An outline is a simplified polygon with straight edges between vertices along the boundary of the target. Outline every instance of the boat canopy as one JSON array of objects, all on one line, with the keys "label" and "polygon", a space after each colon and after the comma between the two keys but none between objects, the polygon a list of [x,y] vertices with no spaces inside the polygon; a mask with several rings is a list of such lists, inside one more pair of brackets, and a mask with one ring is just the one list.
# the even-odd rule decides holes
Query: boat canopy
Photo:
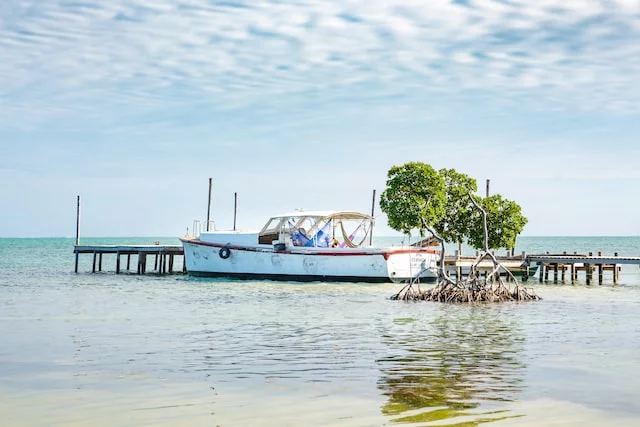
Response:
[{"label": "boat canopy", "polygon": [[364,219],[373,220],[373,217],[369,215],[354,211],[295,211],[291,212],[282,214],[272,217],[272,219],[277,218],[302,217],[300,216],[315,217],[324,217],[336,219]]},{"label": "boat canopy", "polygon": [[371,231],[374,221],[374,217],[359,212],[347,211],[297,211],[274,216],[270,218],[259,233],[259,244],[271,244],[273,240],[284,241],[290,240],[293,246],[321,247],[358,247],[362,245]]}]

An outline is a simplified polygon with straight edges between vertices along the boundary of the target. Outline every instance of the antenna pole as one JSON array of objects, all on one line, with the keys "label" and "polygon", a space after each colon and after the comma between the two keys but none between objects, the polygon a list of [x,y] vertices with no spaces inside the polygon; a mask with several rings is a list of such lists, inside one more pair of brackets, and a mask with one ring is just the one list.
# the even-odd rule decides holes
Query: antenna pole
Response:
[{"label": "antenna pole", "polygon": [[206,231],[210,231],[210,221],[211,205],[212,195],[213,179],[209,177],[209,182],[208,201],[207,210]]},{"label": "antenna pole", "polygon": [[75,245],[78,246],[80,242],[80,223],[81,203],[81,199],[79,194],[77,197],[77,206],[76,227],[76,236]]},{"label": "antenna pole", "polygon": [[234,232],[236,229],[237,208],[238,197],[237,192],[235,192],[234,195],[234,212],[233,227]]},{"label": "antenna pole", "polygon": [[[374,188],[372,198],[371,212],[371,216],[374,217],[375,207],[376,195],[376,191]],[[373,234],[373,230],[374,220],[372,220],[371,225],[370,232],[369,241],[370,247],[372,244]]]}]

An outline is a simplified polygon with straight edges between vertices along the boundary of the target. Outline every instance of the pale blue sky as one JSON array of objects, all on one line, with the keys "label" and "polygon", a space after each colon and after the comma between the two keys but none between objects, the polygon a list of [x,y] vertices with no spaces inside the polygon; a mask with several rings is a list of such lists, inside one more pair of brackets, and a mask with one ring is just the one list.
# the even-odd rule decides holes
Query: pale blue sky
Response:
[{"label": "pale blue sky", "polygon": [[[182,235],[194,218],[205,219],[208,177],[215,179],[213,214],[219,229],[232,226],[234,190],[239,193],[239,227],[260,227],[269,215],[298,208],[370,210],[371,189],[383,190],[388,167],[408,161],[420,161],[465,172],[477,179],[481,188],[489,177],[492,190],[520,203],[529,220],[524,235],[639,235],[640,227],[640,1],[636,0],[467,0],[308,0],[304,1],[250,0],[3,0],[0,9],[0,236],[72,236],[75,232],[75,196],[83,195],[83,236]],[[390,234],[383,215],[378,222],[378,233]]]}]

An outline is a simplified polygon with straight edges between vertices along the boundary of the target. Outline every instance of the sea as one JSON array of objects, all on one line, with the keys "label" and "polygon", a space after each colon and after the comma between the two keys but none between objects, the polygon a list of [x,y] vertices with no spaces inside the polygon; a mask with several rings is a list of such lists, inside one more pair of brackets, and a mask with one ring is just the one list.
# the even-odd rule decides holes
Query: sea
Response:
[{"label": "sea", "polygon": [[[13,239],[0,239],[0,425],[5,426],[444,426],[640,426],[640,267],[624,265],[617,285],[606,271],[604,284],[587,285],[581,276],[576,284],[530,281],[525,285],[543,298],[537,302],[466,305],[393,301],[388,298],[399,290],[399,284],[306,283],[192,278],[184,275],[115,275],[115,257],[104,256],[102,272],[91,274],[91,255],[80,255],[79,274],[74,274],[73,238]],[[623,237],[519,237],[516,253],[602,252],[607,255],[640,256],[640,236]],[[83,238],[82,244],[178,243],[176,238]],[[401,243],[399,238],[380,238],[377,243]]]}]

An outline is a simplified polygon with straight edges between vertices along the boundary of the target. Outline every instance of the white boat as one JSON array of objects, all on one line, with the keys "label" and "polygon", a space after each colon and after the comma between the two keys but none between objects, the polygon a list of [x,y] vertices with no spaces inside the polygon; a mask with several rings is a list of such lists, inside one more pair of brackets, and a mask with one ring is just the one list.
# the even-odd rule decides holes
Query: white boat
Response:
[{"label": "white boat", "polygon": [[374,247],[369,244],[375,218],[358,212],[330,211],[309,212],[297,211],[271,217],[260,231],[217,231],[201,232],[198,237],[182,237],[187,273],[198,276],[217,276],[257,280],[264,279],[294,281],[387,282],[402,282],[416,277],[423,281],[434,281],[437,277],[437,266],[440,252],[432,248],[412,247]]}]

